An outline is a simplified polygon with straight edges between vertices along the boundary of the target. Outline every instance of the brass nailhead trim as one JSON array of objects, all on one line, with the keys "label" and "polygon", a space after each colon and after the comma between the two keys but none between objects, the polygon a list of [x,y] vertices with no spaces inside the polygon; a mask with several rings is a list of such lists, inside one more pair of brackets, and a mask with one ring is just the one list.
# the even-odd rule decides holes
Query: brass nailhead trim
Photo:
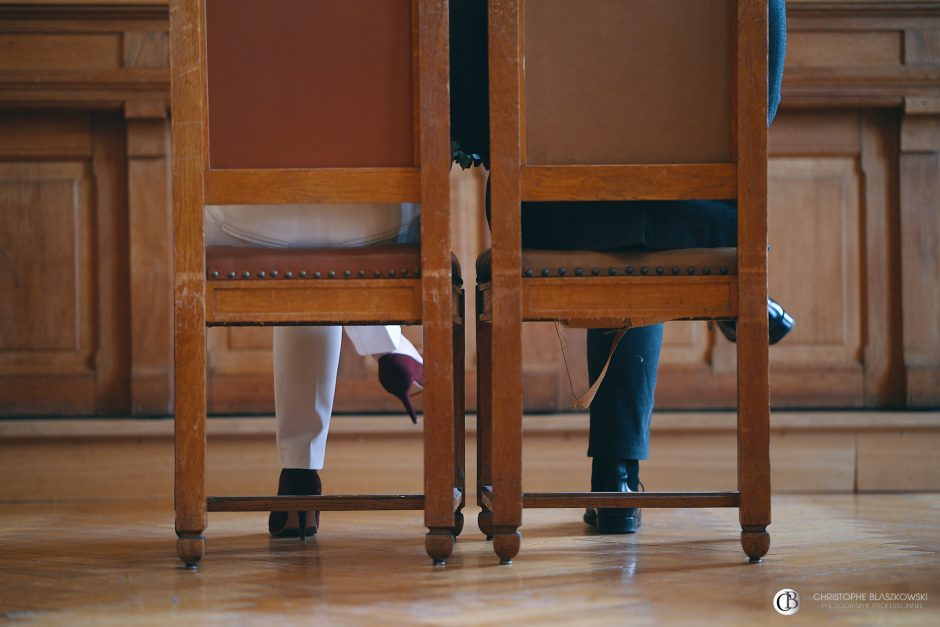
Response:
[{"label": "brass nailhead trim", "polygon": [[[258,271],[255,276],[249,271],[238,272],[229,270],[225,275],[228,279],[250,279],[254,276],[259,279],[271,278],[276,279],[281,276],[285,279],[293,279],[295,275],[294,271],[286,271],[282,273],[276,269],[268,272]],[[397,276],[404,277],[412,276],[418,279],[421,275],[420,269],[413,269],[404,268],[399,271],[390,270],[387,275],[393,278]],[[306,270],[302,270],[296,273],[297,278],[305,279],[310,276],[315,279],[320,279],[324,275],[319,271],[314,271],[311,276]],[[214,269],[207,272],[210,279],[219,279],[223,276],[222,272]],[[364,270],[357,270],[356,275],[360,278],[366,278],[369,274]],[[344,270],[342,274],[345,278],[353,277],[353,270]],[[384,273],[380,270],[376,270],[371,274],[376,278],[381,278]],[[336,277],[337,271],[330,271],[326,274],[331,279]],[[551,272],[548,268],[542,271],[544,276],[550,276]],[[558,274],[563,275],[567,272],[565,268],[559,268]],[[527,268],[525,276],[533,276],[533,271]],[[579,276],[584,272],[579,268],[577,272]]]},{"label": "brass nailhead trim", "polygon": [[[552,269],[543,267],[538,273],[543,277],[552,277]],[[688,266],[685,270],[687,275],[694,276],[700,270],[694,266]],[[678,266],[670,266],[671,274],[677,276],[682,274],[683,270]],[[625,276],[631,276],[635,274],[636,270],[634,266],[627,266],[624,271]],[[524,277],[535,277],[535,271],[529,267],[523,270]],[[566,276],[568,272],[567,268],[563,266],[557,269],[557,276]],[[639,269],[640,275],[650,275],[650,268],[642,265]],[[666,275],[666,268],[658,265],[655,269],[656,275]],[[585,268],[578,267],[574,269],[574,274],[579,277],[585,274]],[[702,276],[709,276],[712,272],[711,267],[701,267]],[[611,266],[608,270],[609,276],[618,276],[619,269]],[[590,271],[591,276],[597,276],[601,274],[600,268],[593,267]],[[729,268],[723,267],[719,269],[720,275],[729,275]],[[407,270],[402,270],[402,276],[407,276]],[[390,271],[390,277],[395,275],[394,271]]]},{"label": "brass nailhead trim", "polygon": [[[406,277],[411,275],[416,278],[420,277],[420,269],[412,270],[405,268],[399,271],[390,270],[387,275],[393,278],[397,276]],[[263,271],[257,272],[257,279],[263,279],[269,277],[274,280],[280,276],[279,270],[273,270],[267,273]],[[685,270],[686,275],[695,276],[700,270],[694,266],[688,266]],[[625,276],[633,276],[637,269],[633,266],[627,266],[624,270]],[[222,273],[217,270],[211,270],[208,275],[212,279],[218,279],[222,277]],[[544,268],[540,270],[540,276],[547,277],[553,276],[552,269]],[[563,266],[557,269],[557,276],[568,276],[568,268]],[[712,272],[712,267],[702,267],[700,271],[702,276],[710,276]],[[525,277],[535,277],[535,271],[529,267],[522,271]],[[682,268],[673,265],[670,269],[672,275],[682,275]],[[586,272],[584,268],[578,267],[573,270],[575,276],[584,276]],[[235,271],[228,271],[226,275],[228,279],[238,279],[239,273]],[[618,276],[619,269],[611,266],[608,270],[609,276]],[[247,270],[240,273],[242,279],[251,279],[253,274]],[[295,275],[293,271],[287,271],[282,274],[284,279],[293,279]],[[665,267],[658,266],[654,269],[657,275],[665,275]],[[721,267],[718,272],[723,276],[729,275],[730,271],[728,267]],[[641,266],[639,270],[640,275],[649,275],[649,267]],[[302,270],[297,273],[298,278],[308,278],[308,271]],[[590,270],[591,276],[600,276],[600,269],[595,267]],[[360,270],[356,273],[359,278],[366,278],[368,274],[365,270]],[[371,274],[376,278],[382,278],[382,270],[376,270]],[[342,275],[346,278],[350,278],[354,272],[350,270],[345,270]],[[320,271],[315,271],[312,276],[316,279],[320,279],[322,275]],[[327,276],[332,279],[336,277],[336,271],[328,271]]]}]

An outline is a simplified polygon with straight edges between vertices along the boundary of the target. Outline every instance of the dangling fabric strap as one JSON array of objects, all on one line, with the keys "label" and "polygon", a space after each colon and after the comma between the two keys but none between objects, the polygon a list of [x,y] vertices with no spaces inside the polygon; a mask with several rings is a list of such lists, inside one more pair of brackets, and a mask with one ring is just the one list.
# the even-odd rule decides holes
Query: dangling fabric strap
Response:
[{"label": "dangling fabric strap", "polygon": [[603,368],[596,380],[586,392],[578,397],[575,393],[566,356],[566,343],[563,338],[559,323],[556,321],[555,326],[559,340],[566,371],[568,378],[571,395],[574,400],[574,407],[581,409],[585,409],[589,408],[599,388],[605,377],[613,357],[614,353],[625,334],[631,328],[629,324],[616,331],[607,359]]}]

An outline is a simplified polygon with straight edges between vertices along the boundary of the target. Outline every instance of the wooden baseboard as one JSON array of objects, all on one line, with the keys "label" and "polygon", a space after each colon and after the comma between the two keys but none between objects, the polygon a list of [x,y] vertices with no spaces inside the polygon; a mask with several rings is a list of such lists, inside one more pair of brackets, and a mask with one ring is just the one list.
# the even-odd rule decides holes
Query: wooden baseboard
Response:
[{"label": "wooden baseboard", "polygon": [[[172,419],[0,420],[0,501],[85,500],[172,498],[173,444]],[[940,491],[940,412],[774,412],[772,419],[772,479],[774,492]],[[397,416],[339,416],[334,418],[323,481],[329,493],[422,492],[422,429]],[[735,415],[730,412],[661,412],[653,416],[651,458],[641,465],[641,477],[648,488],[660,491],[735,490]],[[278,469],[274,440],[274,423],[271,417],[211,418],[208,425],[208,488],[211,495],[263,495],[274,491]],[[590,464],[586,454],[588,421],[585,413],[525,417],[524,486],[527,491],[583,490],[590,483]],[[467,478],[475,477],[475,418],[468,416]]]}]

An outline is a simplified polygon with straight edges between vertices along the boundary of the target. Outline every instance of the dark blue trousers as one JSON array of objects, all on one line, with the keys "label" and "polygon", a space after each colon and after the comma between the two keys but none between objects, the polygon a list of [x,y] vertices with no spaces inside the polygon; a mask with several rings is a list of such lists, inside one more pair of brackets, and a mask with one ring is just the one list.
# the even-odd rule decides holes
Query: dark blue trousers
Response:
[{"label": "dark blue trousers", "polygon": [[[593,457],[642,460],[648,458],[650,428],[659,359],[663,335],[663,324],[628,330],[618,345],[606,375],[590,407],[590,426],[588,456]],[[607,359],[616,330],[590,329],[587,334],[587,351],[590,381],[594,384]]]}]

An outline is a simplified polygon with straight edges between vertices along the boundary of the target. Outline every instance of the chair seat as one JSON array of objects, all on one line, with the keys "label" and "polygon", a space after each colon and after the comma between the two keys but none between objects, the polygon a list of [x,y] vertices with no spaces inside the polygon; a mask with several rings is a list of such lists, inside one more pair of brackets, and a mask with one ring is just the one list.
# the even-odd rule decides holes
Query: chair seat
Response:
[{"label": "chair seat", "polygon": [[[641,250],[598,251],[567,251],[528,249],[522,251],[522,272],[525,277],[584,277],[601,276],[720,275],[737,275],[737,248],[692,248],[659,251]],[[492,267],[491,249],[486,249],[476,260],[477,283],[490,282]]]},{"label": "chair seat", "polygon": [[[348,280],[390,278],[395,279],[420,278],[420,246],[415,245],[382,245],[359,247],[331,248],[262,248],[221,246],[206,248],[206,262],[207,276],[210,281],[277,279],[313,280],[322,279],[343,279]],[[455,285],[462,285],[461,270],[457,257],[451,254],[452,275]]]}]

